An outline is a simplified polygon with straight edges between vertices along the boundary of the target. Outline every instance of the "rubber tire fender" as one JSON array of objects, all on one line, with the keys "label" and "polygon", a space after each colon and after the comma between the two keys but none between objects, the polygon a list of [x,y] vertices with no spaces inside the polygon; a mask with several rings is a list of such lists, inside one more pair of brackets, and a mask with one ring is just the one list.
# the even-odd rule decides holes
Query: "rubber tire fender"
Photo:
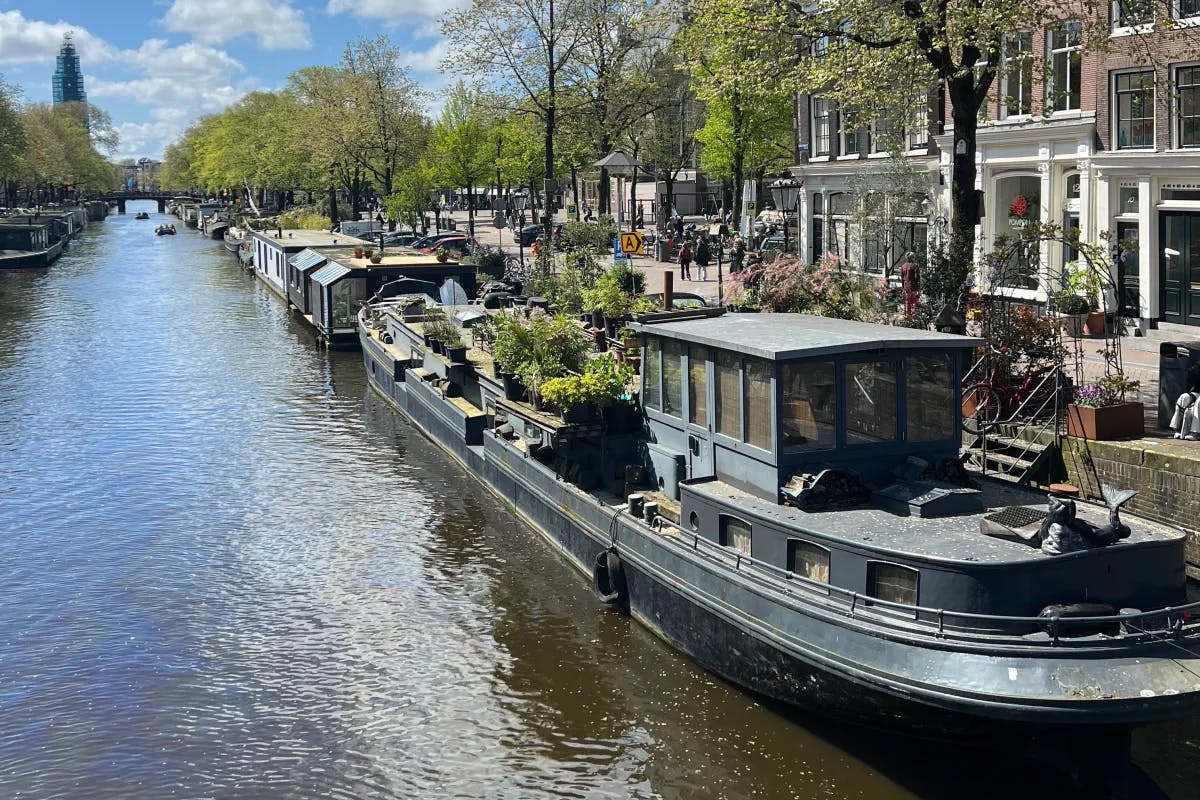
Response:
[{"label": "rubber tire fender", "polygon": [[619,555],[615,549],[611,547],[598,553],[594,564],[593,571],[594,584],[601,601],[607,604],[619,604],[624,605],[628,599],[628,589],[624,567]]}]

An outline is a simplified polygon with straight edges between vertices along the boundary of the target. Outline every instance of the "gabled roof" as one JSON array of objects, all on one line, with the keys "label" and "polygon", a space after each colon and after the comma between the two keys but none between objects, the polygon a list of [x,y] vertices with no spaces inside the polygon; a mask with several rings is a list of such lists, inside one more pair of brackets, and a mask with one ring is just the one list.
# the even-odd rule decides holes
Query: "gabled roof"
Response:
[{"label": "gabled roof", "polygon": [[316,271],[312,276],[312,280],[317,283],[323,286],[328,286],[345,276],[351,273],[351,269],[339,263],[330,263]]},{"label": "gabled roof", "polygon": [[288,264],[303,273],[327,263],[328,259],[320,253],[310,249],[306,249],[288,259]]}]

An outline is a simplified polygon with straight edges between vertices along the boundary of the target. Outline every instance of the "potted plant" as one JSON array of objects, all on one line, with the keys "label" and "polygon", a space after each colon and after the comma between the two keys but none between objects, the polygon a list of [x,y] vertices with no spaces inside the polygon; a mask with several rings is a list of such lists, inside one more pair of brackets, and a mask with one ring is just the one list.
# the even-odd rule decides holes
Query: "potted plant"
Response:
[{"label": "potted plant", "polygon": [[369,248],[363,248],[363,254],[366,259],[371,259],[374,254],[374,249],[367,247]]},{"label": "potted plant", "polygon": [[442,342],[445,349],[445,354],[451,363],[467,363],[466,354],[468,348],[464,343],[459,332],[452,333]]},{"label": "potted plant", "polygon": [[[615,336],[615,326],[620,319],[629,313],[631,306],[631,298],[621,286],[620,279],[614,272],[610,271],[601,276],[594,286],[583,290],[581,298],[583,309],[592,312],[592,320],[594,328],[605,327],[609,332],[609,336]],[[603,316],[604,324],[600,324],[599,316]]]},{"label": "potted plant", "polygon": [[449,251],[441,247],[437,247],[434,252],[435,257],[438,262],[443,263],[447,262],[450,257]]},{"label": "potted plant", "polygon": [[364,255],[363,247],[357,245],[354,250],[354,255],[355,259],[362,259]]},{"label": "potted plant", "polygon": [[382,255],[377,253],[371,255],[369,259],[372,264],[380,264],[382,260]]},{"label": "potted plant", "polygon": [[[493,355],[507,374],[517,377],[529,392],[531,400],[537,405],[541,386],[548,379],[565,376],[583,369],[588,347],[587,343],[574,321],[563,315],[552,317],[535,308],[527,317],[514,311],[496,317],[497,332]],[[506,393],[511,382],[505,377]]]},{"label": "potted plant", "polygon": [[[1126,438],[1138,438],[1144,435],[1144,408],[1137,396],[1140,382],[1128,380],[1121,374],[1107,376],[1094,383],[1083,384],[1075,388],[1073,402],[1066,406],[1068,435],[1091,440],[1110,440]],[[1127,400],[1131,392],[1134,400]]]},{"label": "potted plant", "polygon": [[1082,336],[1085,322],[1090,306],[1088,300],[1071,289],[1066,289],[1050,296],[1049,301],[1050,310],[1056,314],[1062,321],[1063,329],[1070,335],[1077,338]]},{"label": "potted plant", "polygon": [[1085,312],[1085,330],[1089,335],[1103,335],[1105,328],[1105,315],[1100,306],[1100,296],[1105,284],[1105,277],[1101,270],[1087,260],[1082,262],[1071,262],[1066,265],[1068,289],[1084,298],[1088,306]]},{"label": "potted plant", "polygon": [[595,418],[597,409],[610,407],[624,394],[633,377],[632,368],[618,363],[611,354],[603,354],[588,361],[582,374],[547,379],[540,388],[541,399],[548,406],[559,411],[565,422],[574,423],[590,422]]}]

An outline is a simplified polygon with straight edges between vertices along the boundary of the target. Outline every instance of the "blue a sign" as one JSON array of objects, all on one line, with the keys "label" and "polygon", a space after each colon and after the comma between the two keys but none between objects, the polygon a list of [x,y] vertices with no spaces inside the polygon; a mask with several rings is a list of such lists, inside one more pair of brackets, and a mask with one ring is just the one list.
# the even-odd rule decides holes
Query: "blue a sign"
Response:
[{"label": "blue a sign", "polygon": [[613,247],[614,261],[628,261],[630,257],[628,254],[622,252],[620,236],[613,239]]}]

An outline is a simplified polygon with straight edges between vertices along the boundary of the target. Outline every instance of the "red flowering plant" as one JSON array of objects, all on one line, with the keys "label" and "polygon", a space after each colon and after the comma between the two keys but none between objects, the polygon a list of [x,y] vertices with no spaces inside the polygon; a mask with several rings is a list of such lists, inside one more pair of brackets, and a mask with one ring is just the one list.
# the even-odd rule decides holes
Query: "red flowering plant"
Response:
[{"label": "red flowering plant", "polygon": [[844,259],[835,254],[826,254],[815,264],[809,264],[790,254],[782,254],[769,264],[754,264],[731,276],[728,298],[731,305],[757,307],[766,312],[789,313],[803,313],[847,319],[863,319],[877,314],[884,294],[876,278],[861,279],[846,267]]}]

